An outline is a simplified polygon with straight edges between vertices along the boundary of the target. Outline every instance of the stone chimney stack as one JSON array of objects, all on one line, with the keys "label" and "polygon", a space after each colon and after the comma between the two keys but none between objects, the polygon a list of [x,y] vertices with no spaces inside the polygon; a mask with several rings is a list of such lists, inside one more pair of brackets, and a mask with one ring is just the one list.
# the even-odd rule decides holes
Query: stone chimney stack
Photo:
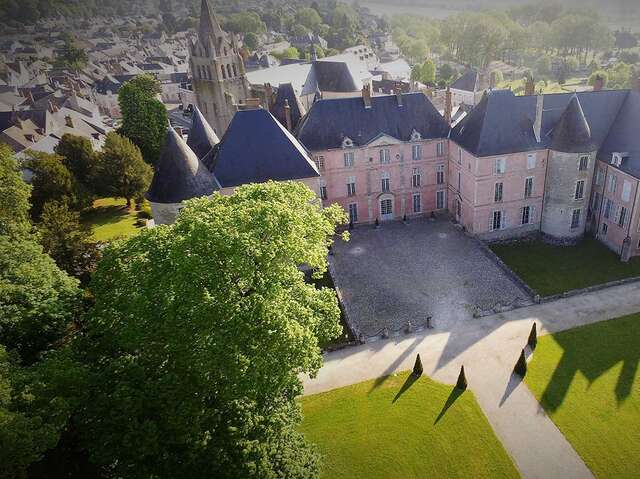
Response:
[{"label": "stone chimney stack", "polygon": [[448,125],[451,125],[452,117],[452,112],[453,108],[452,101],[452,93],[450,89],[450,87],[447,87],[445,95],[445,103],[444,118]]},{"label": "stone chimney stack", "polygon": [[541,141],[542,121],[543,111],[544,97],[542,94],[538,94],[536,101],[536,115],[534,123],[534,134],[538,143],[542,142]]},{"label": "stone chimney stack", "polygon": [[371,96],[371,86],[369,85],[364,85],[362,89],[362,96],[365,110],[366,109],[371,109],[372,105]]},{"label": "stone chimney stack", "polygon": [[399,88],[395,88],[395,93],[397,100],[398,107],[402,107],[403,105],[402,91],[401,88],[397,87]]},{"label": "stone chimney stack", "polygon": [[604,88],[604,79],[601,75],[597,75],[595,78],[594,82],[593,91],[602,91]]},{"label": "stone chimney stack", "polygon": [[526,79],[525,84],[525,90],[524,95],[529,96],[535,95],[535,83],[534,79],[531,77]]},{"label": "stone chimney stack", "polygon": [[288,100],[289,99],[285,99],[284,105],[284,109],[286,125],[287,130],[291,132],[293,129],[292,121],[291,110]]},{"label": "stone chimney stack", "polygon": [[238,105],[239,106],[239,110],[249,110],[258,109],[262,107],[260,98],[247,98]]}]

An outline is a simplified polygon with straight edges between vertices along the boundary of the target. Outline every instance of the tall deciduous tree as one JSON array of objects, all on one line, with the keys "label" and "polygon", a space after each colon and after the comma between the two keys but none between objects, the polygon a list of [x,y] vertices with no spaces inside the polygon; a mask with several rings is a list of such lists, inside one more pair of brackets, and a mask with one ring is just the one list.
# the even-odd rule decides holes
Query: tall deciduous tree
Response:
[{"label": "tall deciduous tree", "polygon": [[92,182],[95,166],[96,158],[92,143],[88,138],[70,134],[64,134],[55,148],[55,153],[63,158],[63,164],[69,169],[76,179],[88,189],[92,189]]},{"label": "tall deciduous tree", "polygon": [[189,201],[174,225],[156,228],[108,248],[91,283],[96,302],[86,322],[87,338],[78,344],[92,371],[90,397],[78,418],[83,439],[94,460],[112,467],[114,474],[131,477],[304,478],[317,476],[317,456],[295,429],[301,416],[295,398],[302,390],[298,374],[315,374],[323,362],[318,343],[339,333],[339,309],[334,291],[307,284],[300,268],[303,264],[321,274],[326,270],[326,256],[337,224],[346,222],[346,214],[335,206],[323,210],[312,192],[301,183],[271,183],[240,186],[233,195]]},{"label": "tall deciduous tree", "polygon": [[0,144],[0,235],[17,236],[24,236],[28,234],[31,228],[29,216],[30,205],[29,198],[31,194],[31,190],[30,186],[26,184],[22,178],[20,170],[11,150],[7,145]]},{"label": "tall deciduous tree", "polygon": [[132,141],[114,132],[110,132],[107,137],[98,161],[96,178],[101,186],[103,193],[117,197],[125,198],[130,208],[132,199],[142,198],[149,186],[152,176],[152,168],[144,162],[140,150]]},{"label": "tall deciduous tree", "polygon": [[122,117],[122,124],[120,132],[138,146],[146,162],[152,164],[158,160],[165,137],[168,120],[167,111],[163,104],[156,97],[161,91],[161,84],[152,76],[144,73],[125,83],[118,93],[118,99]]}]

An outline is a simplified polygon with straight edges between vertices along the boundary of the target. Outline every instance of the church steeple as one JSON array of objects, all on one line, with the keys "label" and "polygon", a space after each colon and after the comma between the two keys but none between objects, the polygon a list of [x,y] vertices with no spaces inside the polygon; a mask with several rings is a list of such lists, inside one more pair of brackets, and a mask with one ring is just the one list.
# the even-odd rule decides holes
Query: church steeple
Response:
[{"label": "church steeple", "polygon": [[221,28],[209,0],[202,0],[201,7],[201,11],[199,31],[199,38],[201,42],[206,44],[210,40],[214,40],[216,44],[220,37],[226,37],[226,33]]}]

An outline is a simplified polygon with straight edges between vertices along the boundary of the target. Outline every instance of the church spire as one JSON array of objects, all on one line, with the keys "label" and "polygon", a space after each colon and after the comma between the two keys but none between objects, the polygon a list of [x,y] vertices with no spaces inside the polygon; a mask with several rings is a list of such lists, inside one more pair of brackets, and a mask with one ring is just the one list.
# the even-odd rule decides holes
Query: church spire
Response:
[{"label": "church spire", "polygon": [[225,33],[220,26],[210,2],[210,0],[202,0],[199,31],[199,36],[202,43],[207,45],[208,39],[217,39],[225,36]]}]

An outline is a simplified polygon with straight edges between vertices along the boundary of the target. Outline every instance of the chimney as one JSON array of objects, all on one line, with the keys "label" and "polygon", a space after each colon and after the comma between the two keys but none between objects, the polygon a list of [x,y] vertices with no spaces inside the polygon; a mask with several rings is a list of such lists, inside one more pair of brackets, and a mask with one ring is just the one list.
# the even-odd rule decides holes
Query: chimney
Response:
[{"label": "chimney", "polygon": [[270,111],[274,101],[274,92],[273,88],[270,83],[265,83],[265,97],[266,109]]},{"label": "chimney", "polygon": [[261,108],[261,100],[258,98],[248,98],[241,102],[239,106],[239,110],[250,110],[257,109]]},{"label": "chimney", "polygon": [[291,113],[291,109],[289,104],[288,99],[285,99],[284,106],[284,110],[286,126],[287,130],[292,131],[293,129]]},{"label": "chimney", "polygon": [[534,125],[534,134],[538,143],[542,142],[541,141],[542,119],[543,113],[543,109],[544,97],[542,94],[538,94],[536,102],[536,115]]},{"label": "chimney", "polygon": [[525,90],[524,95],[529,96],[535,95],[535,82],[533,78],[534,77],[528,77],[525,82]]},{"label": "chimney", "polygon": [[594,80],[593,91],[602,91],[604,88],[604,78],[600,75],[596,75],[595,79]]},{"label": "chimney", "polygon": [[447,89],[445,95],[445,105],[444,118],[448,125],[451,125],[452,117],[452,111],[453,107],[452,102],[452,94],[449,86]]},{"label": "chimney", "polygon": [[74,124],[73,120],[71,116],[67,115],[65,118],[65,122],[67,127],[72,128],[74,128]]},{"label": "chimney", "polygon": [[364,85],[362,89],[362,93],[363,101],[365,109],[371,109],[372,105],[371,98],[371,86],[369,85]]},{"label": "chimney", "polygon": [[397,87],[396,89],[395,87],[395,93],[397,101],[398,107],[402,107],[403,105],[402,92],[401,88]]}]

